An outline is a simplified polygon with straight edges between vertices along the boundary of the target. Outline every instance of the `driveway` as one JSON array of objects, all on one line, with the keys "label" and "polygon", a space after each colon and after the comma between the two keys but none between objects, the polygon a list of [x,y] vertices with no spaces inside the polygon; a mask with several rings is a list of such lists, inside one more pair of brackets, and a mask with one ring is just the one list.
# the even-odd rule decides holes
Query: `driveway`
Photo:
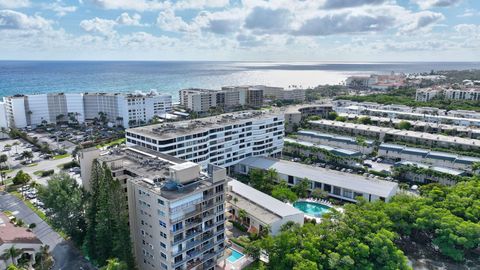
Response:
[{"label": "driveway", "polygon": [[66,241],[47,224],[41,219],[19,199],[14,196],[4,192],[0,192],[0,210],[4,211],[6,210],[10,211],[18,218],[22,219],[28,224],[35,223],[37,227],[32,230],[43,243],[50,246],[50,250],[55,260],[55,264],[53,269],[58,270],[83,269],[86,270],[95,269],[81,254],[72,244]]}]

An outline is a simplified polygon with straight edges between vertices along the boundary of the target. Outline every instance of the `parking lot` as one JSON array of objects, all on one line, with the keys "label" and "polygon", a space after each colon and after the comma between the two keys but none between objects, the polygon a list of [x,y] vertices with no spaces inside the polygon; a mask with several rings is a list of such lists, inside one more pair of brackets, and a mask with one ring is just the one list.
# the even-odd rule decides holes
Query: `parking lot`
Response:
[{"label": "parking lot", "polygon": [[[51,156],[49,157],[44,155],[40,152],[35,150],[33,146],[27,142],[26,142],[21,139],[9,139],[0,141],[0,154],[6,154],[8,158],[6,164],[10,169],[7,171],[6,178],[12,178],[20,170],[22,170],[30,175],[33,181],[45,185],[49,177],[42,177],[37,172],[52,170],[56,173],[62,170],[58,167],[73,160],[71,156],[67,156],[63,158],[56,159]],[[33,157],[30,159],[26,158],[22,158],[22,154],[24,151],[28,151],[32,153]],[[71,172],[70,175],[80,182],[78,174]]]}]

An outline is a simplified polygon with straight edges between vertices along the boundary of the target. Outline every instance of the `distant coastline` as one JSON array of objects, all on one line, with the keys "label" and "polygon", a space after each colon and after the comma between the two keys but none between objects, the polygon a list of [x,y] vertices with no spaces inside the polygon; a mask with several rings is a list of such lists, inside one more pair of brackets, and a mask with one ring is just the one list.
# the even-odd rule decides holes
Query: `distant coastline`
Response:
[{"label": "distant coastline", "polygon": [[138,90],[145,91],[153,89],[166,94],[171,94],[176,101],[179,89],[191,87],[211,88],[215,89],[225,85],[262,84],[286,87],[292,85],[304,87],[312,87],[322,84],[339,84],[347,77],[354,74],[385,73],[392,71],[410,73],[427,72],[431,70],[480,69],[480,62],[345,62],[267,62],[231,61],[225,62],[211,61],[8,61],[2,60],[0,64],[0,96],[54,92],[130,92]]}]

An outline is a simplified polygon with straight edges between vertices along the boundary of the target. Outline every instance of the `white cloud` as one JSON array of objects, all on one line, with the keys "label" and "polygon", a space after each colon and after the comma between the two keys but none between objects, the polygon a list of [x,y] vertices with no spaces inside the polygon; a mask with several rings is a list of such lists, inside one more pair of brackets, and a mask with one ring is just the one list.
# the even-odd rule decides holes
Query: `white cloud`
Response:
[{"label": "white cloud", "polygon": [[21,8],[29,7],[31,4],[29,0],[0,0],[0,8],[14,9]]},{"label": "white cloud", "polygon": [[249,29],[259,30],[260,31],[275,32],[288,31],[289,25],[292,19],[292,15],[289,10],[285,9],[274,9],[259,7],[255,7],[248,15],[245,20],[245,27]]},{"label": "white cloud", "polygon": [[0,10],[0,30],[46,30],[51,28],[51,22],[42,17],[36,15],[34,16],[28,16],[22,13],[16,11],[10,10]]},{"label": "white cloud", "polygon": [[447,7],[459,4],[463,0],[411,0],[415,3],[421,8],[423,9],[427,9],[435,7]]},{"label": "white cloud", "polygon": [[465,9],[463,14],[457,15],[457,17],[469,17],[476,16],[480,15],[480,12],[476,11],[478,10],[472,9]]},{"label": "white cloud", "polygon": [[105,19],[100,18],[96,17],[96,18],[88,20],[83,20],[80,22],[80,26],[87,32],[91,33],[95,33],[110,37],[117,33],[114,30],[115,25],[117,24],[116,21]]},{"label": "white cloud", "polygon": [[229,0],[185,0],[181,1],[177,1],[174,6],[175,9],[196,9],[215,8],[220,8],[225,7],[229,5]]},{"label": "white cloud", "polygon": [[91,3],[105,9],[112,9],[131,10],[142,11],[155,10],[159,10],[169,6],[169,2],[161,2],[153,0],[152,1],[148,0],[90,0]]},{"label": "white cloud", "polygon": [[403,32],[410,32],[415,31],[421,29],[427,29],[433,25],[433,24],[445,19],[444,15],[440,13],[437,13],[429,11],[423,11],[421,12],[415,13],[410,15],[409,22],[401,28],[402,33]]},{"label": "white cloud", "polygon": [[187,23],[180,17],[175,15],[175,11],[171,8],[169,8],[164,11],[160,12],[158,16],[156,21],[156,25],[160,28],[165,31],[176,32],[192,32],[199,29],[196,25]]},{"label": "white cloud", "polygon": [[77,7],[75,6],[65,6],[61,4],[59,3],[61,2],[56,2],[52,3],[43,5],[43,7],[44,9],[51,10],[55,12],[57,16],[62,17],[68,14],[69,13],[75,12],[77,9]]},{"label": "white cloud", "polygon": [[141,16],[141,15],[137,13],[136,13],[131,16],[128,13],[124,12],[116,19],[116,22],[121,25],[134,26],[142,26],[141,22],[140,24]]},{"label": "white cloud", "polygon": [[382,4],[389,1],[390,0],[326,0],[322,7],[326,9],[334,9],[343,8],[356,7],[366,5],[377,5]]}]

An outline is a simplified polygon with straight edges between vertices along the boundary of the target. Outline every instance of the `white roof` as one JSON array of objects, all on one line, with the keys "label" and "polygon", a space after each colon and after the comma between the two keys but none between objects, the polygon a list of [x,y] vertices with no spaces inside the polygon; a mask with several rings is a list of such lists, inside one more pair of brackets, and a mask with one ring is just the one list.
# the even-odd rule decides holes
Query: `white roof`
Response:
[{"label": "white roof", "polygon": [[388,197],[392,195],[399,185],[394,182],[370,178],[354,174],[340,172],[319,167],[315,167],[288,161],[265,157],[250,157],[241,161],[240,164],[246,165],[250,167],[258,168],[266,170],[271,168],[276,170],[279,173],[292,176],[299,178],[306,178],[312,181],[318,182],[348,189],[359,192],[376,195],[383,197]]},{"label": "white roof", "polygon": [[228,181],[228,186],[232,188],[232,192],[237,194],[264,208],[271,212],[276,214],[282,218],[288,216],[300,214],[303,214],[303,212],[268,195],[239,181],[235,180]]}]

